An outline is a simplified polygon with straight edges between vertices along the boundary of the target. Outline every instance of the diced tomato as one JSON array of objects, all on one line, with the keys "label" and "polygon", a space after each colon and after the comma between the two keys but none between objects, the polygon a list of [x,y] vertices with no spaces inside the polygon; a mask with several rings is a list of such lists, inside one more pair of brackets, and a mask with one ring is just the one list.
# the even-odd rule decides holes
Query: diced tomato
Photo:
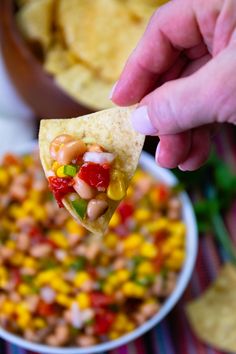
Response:
[{"label": "diced tomato", "polygon": [[98,277],[98,274],[95,267],[91,265],[92,266],[88,266],[86,270],[87,270],[87,271],[91,276],[94,280],[95,279]]},{"label": "diced tomato", "polygon": [[19,269],[15,268],[14,269],[13,268],[11,272],[12,280],[13,282],[16,287],[20,284],[22,280],[21,279],[21,275]]},{"label": "diced tomato", "polygon": [[123,222],[127,221],[125,220],[127,219],[133,215],[134,209],[134,205],[129,202],[123,202],[123,204],[122,202],[118,208],[118,211],[120,215]]},{"label": "diced tomato", "polygon": [[100,190],[102,189],[106,190],[107,189],[110,182],[110,166],[107,164],[100,165],[100,164],[93,163],[87,162],[89,163],[84,163],[81,167],[79,171],[78,176],[88,184],[91,186],[96,188]]},{"label": "diced tomato", "polygon": [[155,237],[154,241],[157,246],[162,244],[166,239],[168,234],[168,231],[164,230],[160,230],[155,233]]},{"label": "diced tomato", "polygon": [[165,257],[163,253],[161,248],[159,249],[158,250],[158,254],[157,256],[153,261],[154,266],[156,271],[159,272],[161,269],[164,263],[165,259]]},{"label": "diced tomato", "polygon": [[15,155],[8,153],[9,154],[5,154],[3,160],[2,164],[5,166],[18,165],[19,163],[19,159]]},{"label": "diced tomato", "polygon": [[95,319],[94,330],[97,335],[103,335],[108,333],[112,326],[115,320],[116,316],[117,315],[110,311],[103,310],[103,311],[98,312],[95,317]]},{"label": "diced tomato", "polygon": [[49,304],[45,302],[42,300],[40,300],[38,304],[37,311],[37,312],[39,315],[44,317],[52,315],[55,313],[54,305],[53,304]]},{"label": "diced tomato", "polygon": [[75,192],[74,191],[73,187],[74,182],[73,178],[68,177],[64,178],[57,177],[51,176],[53,177],[49,177],[49,187],[53,194],[60,208],[64,207],[63,206],[62,199],[69,193]]},{"label": "diced tomato", "polygon": [[169,198],[169,193],[170,193],[169,189],[166,185],[160,184],[155,189],[154,198],[153,202],[156,203],[160,203],[162,204],[167,202]]},{"label": "diced tomato", "polygon": [[97,291],[98,292],[93,292],[90,294],[91,306],[94,308],[98,308],[105,307],[112,304],[114,301],[112,297],[108,295],[106,295],[102,293]]}]

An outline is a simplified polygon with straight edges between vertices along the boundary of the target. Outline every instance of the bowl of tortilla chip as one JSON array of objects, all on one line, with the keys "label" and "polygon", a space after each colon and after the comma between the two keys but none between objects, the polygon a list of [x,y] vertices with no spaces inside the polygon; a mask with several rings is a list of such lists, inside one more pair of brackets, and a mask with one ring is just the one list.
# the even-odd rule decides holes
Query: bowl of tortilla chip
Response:
[{"label": "bowl of tortilla chip", "polygon": [[[68,315],[64,318],[59,316],[64,306],[68,306],[64,303],[65,295],[60,297],[60,306],[51,307],[55,292],[49,291],[49,286],[57,285],[57,291],[62,292],[61,278],[53,278],[47,286],[43,283],[40,293],[41,298],[39,308],[37,307],[36,314],[26,326],[27,317],[17,308],[18,314],[12,322],[4,316],[5,310],[1,307],[0,322],[1,320],[0,336],[6,340],[19,346],[38,353],[67,354],[80,354],[103,353],[126,344],[136,339],[162,321],[173,308],[182,295],[190,279],[194,267],[197,251],[197,233],[196,222],[191,202],[186,193],[182,191],[178,196],[182,206],[181,221],[186,226],[185,241],[185,258],[177,273],[174,287],[162,300],[152,315],[141,321],[138,311],[134,311],[138,299],[129,300],[127,304],[129,306],[127,312],[123,312],[120,318],[121,323],[117,324],[118,336],[111,332],[108,337],[103,333],[111,324],[112,318],[107,316],[107,311],[113,311],[113,316],[118,316],[121,306],[118,301],[116,307],[110,306],[110,302],[106,302],[108,298],[103,297],[93,298],[94,307],[103,306],[102,310],[103,322],[99,313],[101,334],[97,342],[85,342],[85,334],[91,337],[91,326],[96,326],[96,322],[90,320],[86,321],[87,333],[83,332],[78,321],[79,311],[78,306],[73,302],[72,309],[75,315],[73,322],[74,329],[70,333],[73,343],[64,342],[65,335],[62,330],[63,321],[68,320]],[[20,228],[24,226],[28,219],[23,214],[22,205],[27,206],[27,210],[37,219],[36,223],[37,227],[30,231],[30,241],[34,251],[29,258],[28,252],[32,252],[23,246],[23,242],[17,243],[21,254],[27,254],[28,268],[33,263],[38,270],[34,276],[26,272],[27,266],[23,265],[25,274],[21,278],[22,268],[20,258],[13,256],[8,262],[8,273],[14,275],[11,286],[23,279],[24,283],[19,289],[20,297],[16,292],[12,296],[10,285],[5,287],[1,294],[1,306],[7,301],[8,316],[10,316],[9,307],[9,301],[20,301],[21,307],[22,298],[33,299],[38,291],[38,281],[42,282],[46,275],[54,274],[55,262],[57,267],[65,255],[62,249],[63,245],[61,235],[58,242],[58,231],[67,232],[67,238],[73,240],[75,246],[67,250],[66,254],[73,257],[73,248],[81,247],[82,239],[74,239],[73,232],[68,233],[66,228],[75,229],[82,235],[86,236],[85,231],[66,214],[60,213],[64,211],[59,209],[52,199],[48,197],[47,184],[40,178],[44,178],[42,169],[34,153],[37,143],[31,143],[13,150],[10,155],[6,155],[0,166],[0,172],[5,171],[8,175],[8,169],[13,175],[13,182],[4,185],[1,190],[5,197],[10,193],[10,199],[14,200],[14,208],[8,207],[3,213],[4,221],[11,211],[11,220],[15,220]],[[159,195],[167,195],[163,192],[178,182],[171,172],[157,166],[153,157],[143,151],[140,160],[138,170],[133,182],[132,189],[136,184],[140,185],[140,178],[148,181],[151,175],[154,186],[158,187]],[[47,255],[40,258],[35,246],[43,241],[39,231],[44,229],[44,238],[53,237],[49,244],[43,244],[44,251],[52,248],[51,259]],[[76,260],[76,263],[72,258],[72,270],[80,271],[86,262],[90,245],[85,243],[83,247],[85,256]],[[117,225],[117,217],[111,226],[113,235],[109,243],[111,247],[114,240],[114,233],[123,233],[124,225]],[[14,229],[11,243],[4,237],[0,246],[4,251],[5,257],[9,257],[9,249],[14,241]],[[107,254],[109,265],[103,266],[102,277],[106,272],[107,276],[113,275],[105,270],[114,265],[116,259],[108,258],[113,256]],[[56,320],[60,328],[59,342],[55,342],[55,337],[52,333]],[[48,206],[51,212],[51,220],[49,215],[42,218],[39,209]],[[134,316],[141,323],[134,328],[130,328],[126,326]],[[23,183],[23,194],[14,189],[14,181]],[[2,286],[4,287],[4,264],[3,260],[1,271]],[[24,193],[24,181],[26,177],[30,186]],[[81,312],[88,317],[92,309],[86,309]],[[34,337],[34,325],[39,326],[36,331],[41,337]],[[125,227],[134,227],[132,220],[129,220]],[[140,264],[140,257],[135,257],[135,266]],[[30,195],[34,195],[34,207],[30,209],[32,202]],[[5,222],[5,227],[10,229],[15,222],[9,224]],[[148,298],[148,306],[157,305]],[[124,242],[124,235],[119,238],[119,244]],[[150,286],[143,282],[135,285],[140,286]],[[168,271],[161,274],[168,279]],[[150,274],[146,274],[147,280],[151,281]],[[90,275],[94,274],[90,265]],[[45,328],[45,320],[50,325]],[[4,299],[5,291],[9,296]],[[59,318],[52,314],[54,310]],[[26,227],[24,239],[28,231]],[[158,235],[163,238],[163,232]],[[66,267],[71,266],[68,261]],[[34,293],[29,296],[28,291]],[[75,296],[80,295],[77,290]],[[124,216],[124,203],[122,216]],[[19,271],[15,268],[17,263]],[[104,236],[104,242],[108,239]],[[129,258],[127,264],[131,264]],[[126,242],[130,243],[128,237]],[[60,258],[55,259],[55,255]],[[77,301],[82,301],[78,297]],[[47,340],[43,339],[46,335]],[[46,306],[44,301],[48,302]],[[97,294],[98,289],[94,292]]]},{"label": "bowl of tortilla chip", "polygon": [[112,103],[109,99],[109,94],[114,84],[118,79],[124,65],[129,55],[135,47],[145,28],[150,17],[157,7],[163,4],[167,0],[112,0],[108,1],[104,0],[2,0],[0,4],[0,26],[2,42],[2,53],[11,78],[21,96],[34,110],[41,117],[69,117],[111,107]]}]

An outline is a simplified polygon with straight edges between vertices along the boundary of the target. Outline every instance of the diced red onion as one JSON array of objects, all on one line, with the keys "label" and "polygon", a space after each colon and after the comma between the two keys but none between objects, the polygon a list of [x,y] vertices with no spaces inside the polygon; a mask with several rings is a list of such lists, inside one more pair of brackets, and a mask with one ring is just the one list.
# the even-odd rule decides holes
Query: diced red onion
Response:
[{"label": "diced red onion", "polygon": [[54,290],[50,287],[48,286],[44,286],[46,287],[42,287],[40,291],[40,295],[41,297],[46,303],[51,304],[54,302],[56,294]]},{"label": "diced red onion", "polygon": [[91,162],[99,164],[103,164],[106,163],[110,164],[114,161],[115,157],[115,155],[111,153],[101,152],[86,152],[83,157],[83,160],[86,162]]}]

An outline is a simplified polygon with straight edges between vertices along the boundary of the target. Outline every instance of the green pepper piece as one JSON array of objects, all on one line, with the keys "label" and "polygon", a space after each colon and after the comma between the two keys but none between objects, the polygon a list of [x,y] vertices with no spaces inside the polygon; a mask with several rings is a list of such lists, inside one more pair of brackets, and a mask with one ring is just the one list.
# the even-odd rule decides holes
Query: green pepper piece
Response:
[{"label": "green pepper piece", "polygon": [[77,170],[75,166],[71,165],[64,165],[63,172],[66,176],[74,177],[76,174]]},{"label": "green pepper piece", "polygon": [[84,219],[85,215],[86,215],[87,207],[88,202],[86,200],[82,199],[77,199],[71,202],[72,206],[81,219]]}]

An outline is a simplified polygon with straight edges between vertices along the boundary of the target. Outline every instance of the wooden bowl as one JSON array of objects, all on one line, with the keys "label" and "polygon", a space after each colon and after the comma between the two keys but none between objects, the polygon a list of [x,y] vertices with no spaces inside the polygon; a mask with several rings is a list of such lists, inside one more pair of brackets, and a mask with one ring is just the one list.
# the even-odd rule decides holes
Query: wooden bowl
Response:
[{"label": "wooden bowl", "polygon": [[17,28],[15,19],[14,0],[0,0],[0,43],[2,51],[2,55],[11,80],[21,97],[33,110],[39,118],[54,118],[73,117],[94,112],[93,108],[85,106],[77,102],[58,87],[53,78],[45,72],[39,60],[33,54],[21,36]]}]

